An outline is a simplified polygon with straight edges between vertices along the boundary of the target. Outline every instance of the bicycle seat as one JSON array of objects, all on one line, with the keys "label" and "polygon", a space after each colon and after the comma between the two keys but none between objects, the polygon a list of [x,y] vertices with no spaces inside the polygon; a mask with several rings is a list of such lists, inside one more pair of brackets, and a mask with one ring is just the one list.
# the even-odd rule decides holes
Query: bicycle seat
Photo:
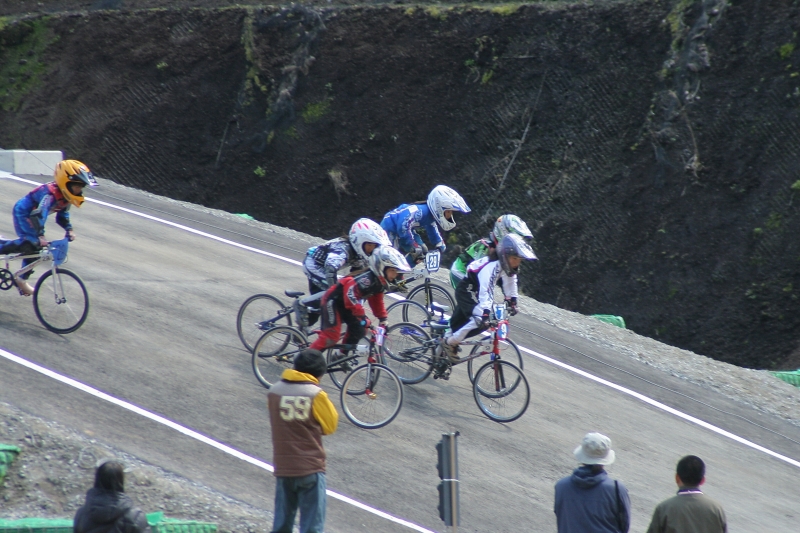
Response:
[{"label": "bicycle seat", "polygon": [[289,297],[293,297],[294,298],[302,296],[306,293],[302,291],[289,290],[285,290],[285,295]]},{"label": "bicycle seat", "polygon": [[443,313],[441,314],[450,312],[450,306],[440,305],[434,302],[432,303],[431,304],[431,308],[434,312]]},{"label": "bicycle seat", "polygon": [[429,323],[429,325],[432,330],[439,331],[443,331],[449,328],[449,323],[443,323],[431,322],[433,323]]}]

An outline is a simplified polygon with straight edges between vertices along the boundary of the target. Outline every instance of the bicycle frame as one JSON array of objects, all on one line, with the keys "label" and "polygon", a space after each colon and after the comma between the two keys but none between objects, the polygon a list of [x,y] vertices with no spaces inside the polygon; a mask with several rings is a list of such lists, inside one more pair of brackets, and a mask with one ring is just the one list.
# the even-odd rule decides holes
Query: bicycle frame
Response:
[{"label": "bicycle frame", "polygon": [[[65,262],[68,241],[54,241],[38,252],[34,254],[8,254],[3,256],[4,270],[11,273],[12,280],[0,279],[0,283],[11,283],[12,285],[3,288],[10,289],[13,285],[13,279],[23,275],[31,271],[36,267],[44,263],[49,262],[53,264],[49,267],[53,274],[53,279],[57,280],[56,272],[56,268]],[[11,271],[11,263],[22,260],[36,258],[36,260],[14,272]],[[56,288],[54,284],[54,293],[59,294]]]}]

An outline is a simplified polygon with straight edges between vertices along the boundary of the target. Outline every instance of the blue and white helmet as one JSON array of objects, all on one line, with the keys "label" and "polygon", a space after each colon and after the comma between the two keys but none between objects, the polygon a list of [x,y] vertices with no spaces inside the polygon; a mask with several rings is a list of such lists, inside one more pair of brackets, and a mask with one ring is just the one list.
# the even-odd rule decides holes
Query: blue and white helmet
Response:
[{"label": "blue and white helmet", "polygon": [[533,238],[533,236],[526,223],[518,216],[511,214],[506,214],[498,218],[494,225],[492,233],[492,239],[497,245],[507,234],[516,234],[522,237],[526,242]]},{"label": "blue and white helmet", "polygon": [[521,236],[514,234],[504,236],[498,245],[497,252],[500,264],[504,272],[509,276],[517,274],[519,268],[512,268],[507,260],[511,256],[516,256],[522,259],[531,261],[538,259],[533,250],[523,239]]},{"label": "blue and white helmet", "polygon": [[451,231],[456,225],[454,218],[447,219],[444,215],[445,210],[457,211],[463,213],[469,213],[471,210],[465,201],[456,191],[449,187],[444,185],[437,185],[429,194],[427,200],[427,204],[437,223],[445,231]]},{"label": "blue and white helmet", "polygon": [[389,289],[389,282],[386,278],[385,273],[385,269],[389,267],[397,268],[399,274],[409,273],[412,270],[404,256],[404,255],[391,246],[381,246],[374,250],[367,260],[370,269],[376,276],[385,289]]},{"label": "blue and white helmet", "polygon": [[386,232],[379,224],[368,218],[361,218],[351,226],[348,237],[351,244],[358,255],[366,262],[370,255],[365,252],[363,246],[366,243],[372,243],[379,247],[382,246],[391,246],[391,243]]}]

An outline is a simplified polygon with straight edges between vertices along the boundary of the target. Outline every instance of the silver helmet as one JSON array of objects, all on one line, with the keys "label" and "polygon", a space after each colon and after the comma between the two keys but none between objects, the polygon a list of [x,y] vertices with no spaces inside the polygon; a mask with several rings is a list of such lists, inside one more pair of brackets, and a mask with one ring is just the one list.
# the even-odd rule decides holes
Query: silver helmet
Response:
[{"label": "silver helmet", "polygon": [[516,256],[526,260],[538,260],[533,250],[519,235],[513,234],[508,234],[500,242],[497,248],[497,254],[502,268],[505,273],[510,276],[514,275],[518,272],[518,268],[512,268],[509,263],[508,258],[512,256]]},{"label": "silver helmet", "polygon": [[385,273],[385,269],[389,267],[397,268],[399,274],[408,273],[412,270],[405,258],[401,253],[391,246],[381,246],[374,250],[367,260],[370,269],[376,276],[385,289],[389,289],[389,282],[386,278]]},{"label": "silver helmet", "polygon": [[508,234],[516,234],[521,236],[524,240],[532,239],[533,236],[526,223],[518,216],[511,214],[506,214],[498,218],[494,225],[492,233],[492,239],[496,245]]}]

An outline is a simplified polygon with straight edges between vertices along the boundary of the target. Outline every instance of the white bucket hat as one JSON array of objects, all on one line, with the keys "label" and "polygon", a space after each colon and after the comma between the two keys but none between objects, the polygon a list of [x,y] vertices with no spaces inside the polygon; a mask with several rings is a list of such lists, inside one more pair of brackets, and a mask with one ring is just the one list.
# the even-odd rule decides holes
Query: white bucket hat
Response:
[{"label": "white bucket hat", "polygon": [[612,464],[615,460],[615,453],[611,448],[611,442],[610,438],[599,433],[587,433],[583,439],[581,445],[574,450],[574,455],[580,463],[588,465],[605,465]]}]

